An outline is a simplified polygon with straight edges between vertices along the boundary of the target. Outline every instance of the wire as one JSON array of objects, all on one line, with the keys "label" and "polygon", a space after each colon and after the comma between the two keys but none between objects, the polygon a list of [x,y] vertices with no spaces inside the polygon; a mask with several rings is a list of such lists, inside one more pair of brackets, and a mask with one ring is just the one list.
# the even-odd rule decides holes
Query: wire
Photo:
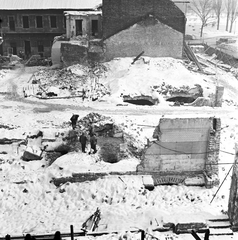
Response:
[{"label": "wire", "polygon": [[225,151],[217,149],[216,150],[201,152],[195,153],[197,152],[187,152],[179,151],[174,149],[168,148],[164,146],[163,146],[160,144],[156,142],[154,143],[161,147],[168,150],[179,153],[185,154],[189,154],[193,155],[198,154],[206,154],[210,153],[219,152],[219,151],[227,154],[234,155],[236,154]]}]

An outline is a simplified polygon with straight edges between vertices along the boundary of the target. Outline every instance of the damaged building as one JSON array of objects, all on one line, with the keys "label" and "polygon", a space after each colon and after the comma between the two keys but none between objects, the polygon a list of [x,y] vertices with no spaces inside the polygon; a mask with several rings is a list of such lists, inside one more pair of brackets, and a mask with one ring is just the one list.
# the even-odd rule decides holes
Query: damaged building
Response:
[{"label": "damaged building", "polygon": [[184,13],[170,0],[160,0],[162,1],[154,0],[133,0],[129,1],[123,0],[103,0],[103,36],[105,47],[105,59],[110,60],[116,57],[135,57],[143,51],[145,56],[154,57],[167,57],[182,58],[182,54],[186,20]]},{"label": "damaged building", "polygon": [[[77,63],[86,63],[89,61],[108,61],[118,57],[137,57],[142,51],[144,56],[155,57],[165,57],[182,58],[183,45],[186,20],[184,12],[174,2],[170,0],[150,0],[146,1],[142,0],[137,1],[135,0],[128,1],[122,0],[102,0],[102,12],[65,12],[66,16],[67,36],[70,37],[70,42],[64,42],[61,46],[61,53],[65,65],[69,65]],[[77,35],[77,41],[74,40]],[[185,4],[183,0],[181,4]]]},{"label": "damaged building", "polygon": [[13,54],[18,55],[20,51],[24,53],[25,57],[28,57],[32,55],[40,55],[43,57],[51,57],[51,48],[55,37],[66,34],[66,19],[64,15],[64,11],[91,11],[100,6],[102,0],[92,0],[88,1],[80,0],[75,1],[71,0],[64,1],[62,0],[44,0],[40,1],[22,0],[14,1],[16,0],[10,0],[6,1],[1,1],[0,14],[2,20],[1,27],[1,31],[4,41],[0,49],[0,54],[3,55]]},{"label": "damaged building", "polygon": [[219,159],[220,139],[220,131],[221,121],[217,118],[177,118],[173,119],[169,118],[162,118],[154,131],[153,138],[157,140],[149,142],[147,147],[144,151],[141,164],[137,168],[137,172],[143,173],[152,174],[156,185],[169,184],[184,183],[187,185],[204,185],[209,188],[219,184],[218,173],[218,168],[217,164]]},{"label": "damaged building", "polygon": [[232,230],[237,232],[238,230],[238,171],[237,167],[238,159],[238,144],[236,144],[235,147],[235,160],[233,165],[232,166],[233,170],[231,179],[230,192],[228,208],[228,215],[232,226]]}]

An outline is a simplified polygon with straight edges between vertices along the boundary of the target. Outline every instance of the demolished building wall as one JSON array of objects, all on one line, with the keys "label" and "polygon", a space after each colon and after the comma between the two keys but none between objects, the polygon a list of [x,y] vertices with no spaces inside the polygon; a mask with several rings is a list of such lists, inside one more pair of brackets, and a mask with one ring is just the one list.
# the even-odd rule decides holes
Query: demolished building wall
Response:
[{"label": "demolished building wall", "polygon": [[70,66],[74,64],[79,64],[86,65],[90,62],[102,62],[104,59],[104,52],[100,42],[90,41],[86,41],[86,44],[79,44],[79,42],[75,41],[71,41],[69,42],[65,42],[61,44],[61,54],[64,67],[65,66]]},{"label": "demolished building wall", "polygon": [[237,143],[235,149],[236,147],[235,161],[234,161],[232,177],[230,189],[230,193],[228,207],[228,215],[231,222],[233,232],[234,231],[238,231],[238,170],[237,166],[238,160],[238,147]]},{"label": "demolished building wall", "polygon": [[218,169],[217,163],[218,163],[220,140],[220,119],[214,118],[180,118],[172,119],[162,118],[152,137],[158,139],[150,143],[144,153],[141,165],[139,165],[137,170],[140,172],[148,173],[175,174],[179,175],[187,173],[194,175],[199,174],[204,174],[204,183],[208,188],[220,183],[217,179]]},{"label": "demolished building wall", "polygon": [[[157,1],[153,0],[143,1],[145,0],[133,0],[129,1],[121,0],[103,0],[103,39],[109,39],[117,42],[113,46],[117,44],[120,46],[120,50],[124,53],[128,50],[127,56],[135,56],[145,49],[140,48],[143,45],[146,49],[147,44],[151,47],[147,54],[152,54],[154,49],[153,57],[165,57],[169,56],[178,58],[182,57],[183,39],[185,31],[185,15],[172,1],[168,0]],[[160,24],[156,29],[151,28],[151,24],[148,25],[148,19],[143,28],[136,27],[138,29],[126,31],[137,23],[138,23],[151,16],[152,16],[160,22]],[[168,53],[168,42],[172,41],[174,43],[169,46],[174,50]],[[130,49],[134,44],[139,42],[142,41],[140,47],[137,46],[132,48],[132,53]],[[117,35],[119,37],[111,38],[111,37],[118,34],[125,29],[124,34]],[[170,41],[165,42],[161,35],[170,40]],[[113,47],[108,47],[108,51],[112,50]],[[160,51],[156,51],[159,46]],[[173,34],[172,28],[176,34]],[[175,47],[171,46],[175,43]],[[178,39],[177,43],[174,42]],[[156,30],[154,34],[153,30]],[[110,46],[110,40],[108,44]],[[119,54],[119,51],[115,52]],[[161,54],[161,49],[163,50]],[[158,40],[154,41],[158,38]]]},{"label": "demolished building wall", "polygon": [[[162,23],[158,20],[151,15],[144,20],[135,24],[131,27],[116,34],[109,38],[104,41],[105,45],[105,56],[106,62],[116,57],[134,57],[143,51],[145,56],[154,57],[169,57],[180,58],[182,55],[183,34]],[[167,40],[170,39],[170,41]]]}]

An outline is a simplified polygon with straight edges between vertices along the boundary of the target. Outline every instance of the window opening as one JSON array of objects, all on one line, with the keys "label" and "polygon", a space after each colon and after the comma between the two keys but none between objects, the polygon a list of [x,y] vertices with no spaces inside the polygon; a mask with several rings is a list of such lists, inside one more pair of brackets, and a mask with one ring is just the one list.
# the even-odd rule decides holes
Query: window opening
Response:
[{"label": "window opening", "polygon": [[21,17],[23,18],[23,28],[29,28],[29,18],[30,17],[26,16]]}]

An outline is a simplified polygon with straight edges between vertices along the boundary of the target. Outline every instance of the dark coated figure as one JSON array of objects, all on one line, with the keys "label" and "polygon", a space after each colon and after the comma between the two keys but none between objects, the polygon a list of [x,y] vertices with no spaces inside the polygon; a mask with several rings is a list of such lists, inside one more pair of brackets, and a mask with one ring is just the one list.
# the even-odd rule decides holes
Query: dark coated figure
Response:
[{"label": "dark coated figure", "polygon": [[97,139],[95,134],[92,134],[90,137],[90,145],[91,147],[90,154],[92,149],[93,150],[93,154],[95,154],[97,151],[96,147],[97,143]]},{"label": "dark coated figure", "polygon": [[75,114],[74,114],[73,115],[70,119],[72,126],[73,131],[76,127],[76,125],[79,115]]},{"label": "dark coated figure", "polygon": [[86,138],[88,137],[86,137],[84,132],[83,131],[79,139],[80,144],[81,142],[82,152],[85,153],[86,144],[88,139]]}]

